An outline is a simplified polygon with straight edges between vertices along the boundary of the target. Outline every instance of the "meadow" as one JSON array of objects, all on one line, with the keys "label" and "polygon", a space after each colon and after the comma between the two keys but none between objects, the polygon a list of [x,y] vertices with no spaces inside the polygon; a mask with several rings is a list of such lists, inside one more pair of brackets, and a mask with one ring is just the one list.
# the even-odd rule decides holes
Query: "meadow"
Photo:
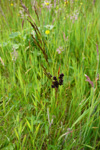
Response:
[{"label": "meadow", "polygon": [[100,0],[44,0],[0,0],[0,150],[100,150],[100,80],[99,76],[100,72],[100,16]]}]

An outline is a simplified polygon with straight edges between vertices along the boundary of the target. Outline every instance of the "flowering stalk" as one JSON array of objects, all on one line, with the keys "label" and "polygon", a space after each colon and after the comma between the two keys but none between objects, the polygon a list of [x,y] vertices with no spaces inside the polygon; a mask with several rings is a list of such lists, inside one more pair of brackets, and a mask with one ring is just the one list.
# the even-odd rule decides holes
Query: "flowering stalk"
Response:
[{"label": "flowering stalk", "polygon": [[[25,12],[28,16],[27,15],[28,18],[27,19],[30,24],[34,30],[36,34],[36,37],[35,37],[32,35],[31,35],[35,44],[42,52],[47,63],[49,64],[48,61],[48,57],[46,53],[45,47],[45,43],[43,39],[42,34],[41,34],[37,25],[34,20],[31,16],[29,12],[27,7],[22,3],[22,0],[19,1],[21,1],[21,5]],[[39,21],[39,17],[37,12],[36,7],[34,7],[36,15]],[[33,21],[30,21],[31,20]]]},{"label": "flowering stalk", "polygon": [[63,85],[63,78],[64,74],[62,72],[59,76],[59,82],[56,77],[56,76],[53,77],[52,86],[50,87],[55,88],[55,99],[57,99],[57,95],[59,84],[60,86]]}]

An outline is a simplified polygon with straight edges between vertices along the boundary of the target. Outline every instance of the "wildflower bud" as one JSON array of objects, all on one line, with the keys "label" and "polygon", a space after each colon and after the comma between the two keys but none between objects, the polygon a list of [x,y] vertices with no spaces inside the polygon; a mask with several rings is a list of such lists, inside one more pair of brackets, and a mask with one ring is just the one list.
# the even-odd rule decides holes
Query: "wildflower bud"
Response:
[{"label": "wildflower bud", "polygon": [[54,85],[57,89],[59,84],[58,82],[59,81],[55,81],[54,84]]},{"label": "wildflower bud", "polygon": [[59,80],[59,85],[63,85],[63,80],[61,80],[63,79]]},{"label": "wildflower bud", "polygon": [[63,78],[64,74],[62,72],[59,76],[59,81],[58,81],[56,76],[53,76],[52,86],[50,87],[54,88],[58,88],[60,86],[58,85],[63,85]]},{"label": "wildflower bud", "polygon": [[63,77],[64,75],[62,72],[59,77]]},{"label": "wildflower bud", "polygon": [[53,85],[50,86],[53,88],[55,88],[55,86]]},{"label": "wildflower bud", "polygon": [[53,80],[57,80],[56,75],[55,77],[54,75]]},{"label": "wildflower bud", "polygon": [[61,76],[59,76],[60,81],[63,77]]}]

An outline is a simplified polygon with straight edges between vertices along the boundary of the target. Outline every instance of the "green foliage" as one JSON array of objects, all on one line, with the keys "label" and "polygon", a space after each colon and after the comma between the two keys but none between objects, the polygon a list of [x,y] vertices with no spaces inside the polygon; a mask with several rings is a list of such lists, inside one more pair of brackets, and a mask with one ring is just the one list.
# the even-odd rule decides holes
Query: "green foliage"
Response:
[{"label": "green foliage", "polygon": [[[100,46],[99,42],[100,38],[100,23],[99,19],[100,9],[99,10],[100,0],[93,1],[73,0],[73,4],[71,0],[65,2],[63,1],[57,1],[55,6],[53,0],[49,4],[43,3],[43,1],[37,0],[34,7],[32,2],[30,1],[23,0],[23,2],[28,9],[30,14],[30,16],[23,12],[20,1],[19,0],[13,1],[5,1],[1,0],[0,13],[0,91],[0,149],[4,150],[68,150],[75,149],[80,150],[82,149],[87,150],[91,149],[98,150],[100,149],[100,92],[100,83],[98,75],[100,72],[100,66],[99,68],[100,60],[99,56],[100,50]],[[64,82],[62,86],[59,86],[58,90],[51,88],[52,82],[50,75],[55,76],[58,78],[60,73],[64,73]],[[31,26],[27,19],[37,26],[39,30],[38,33]],[[51,5],[51,9],[47,7]],[[40,44],[41,48],[37,45]],[[48,58],[46,60],[46,54]]]}]

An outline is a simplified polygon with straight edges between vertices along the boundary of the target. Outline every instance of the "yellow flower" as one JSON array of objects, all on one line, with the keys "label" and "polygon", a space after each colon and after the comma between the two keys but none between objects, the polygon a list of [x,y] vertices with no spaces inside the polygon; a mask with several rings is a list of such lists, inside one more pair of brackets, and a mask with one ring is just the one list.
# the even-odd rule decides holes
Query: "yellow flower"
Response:
[{"label": "yellow flower", "polygon": [[64,6],[65,6],[69,3],[68,2],[67,0],[64,2]]},{"label": "yellow flower", "polygon": [[83,3],[80,3],[80,5],[83,5]]},{"label": "yellow flower", "polygon": [[13,6],[13,3],[11,3],[11,6]]},{"label": "yellow flower", "polygon": [[47,30],[46,29],[45,34],[49,35],[47,34],[50,34],[50,32],[51,31]]},{"label": "yellow flower", "polygon": [[66,19],[64,16],[64,21]]},{"label": "yellow flower", "polygon": [[45,5],[49,5],[50,3],[49,2],[45,2]]}]

